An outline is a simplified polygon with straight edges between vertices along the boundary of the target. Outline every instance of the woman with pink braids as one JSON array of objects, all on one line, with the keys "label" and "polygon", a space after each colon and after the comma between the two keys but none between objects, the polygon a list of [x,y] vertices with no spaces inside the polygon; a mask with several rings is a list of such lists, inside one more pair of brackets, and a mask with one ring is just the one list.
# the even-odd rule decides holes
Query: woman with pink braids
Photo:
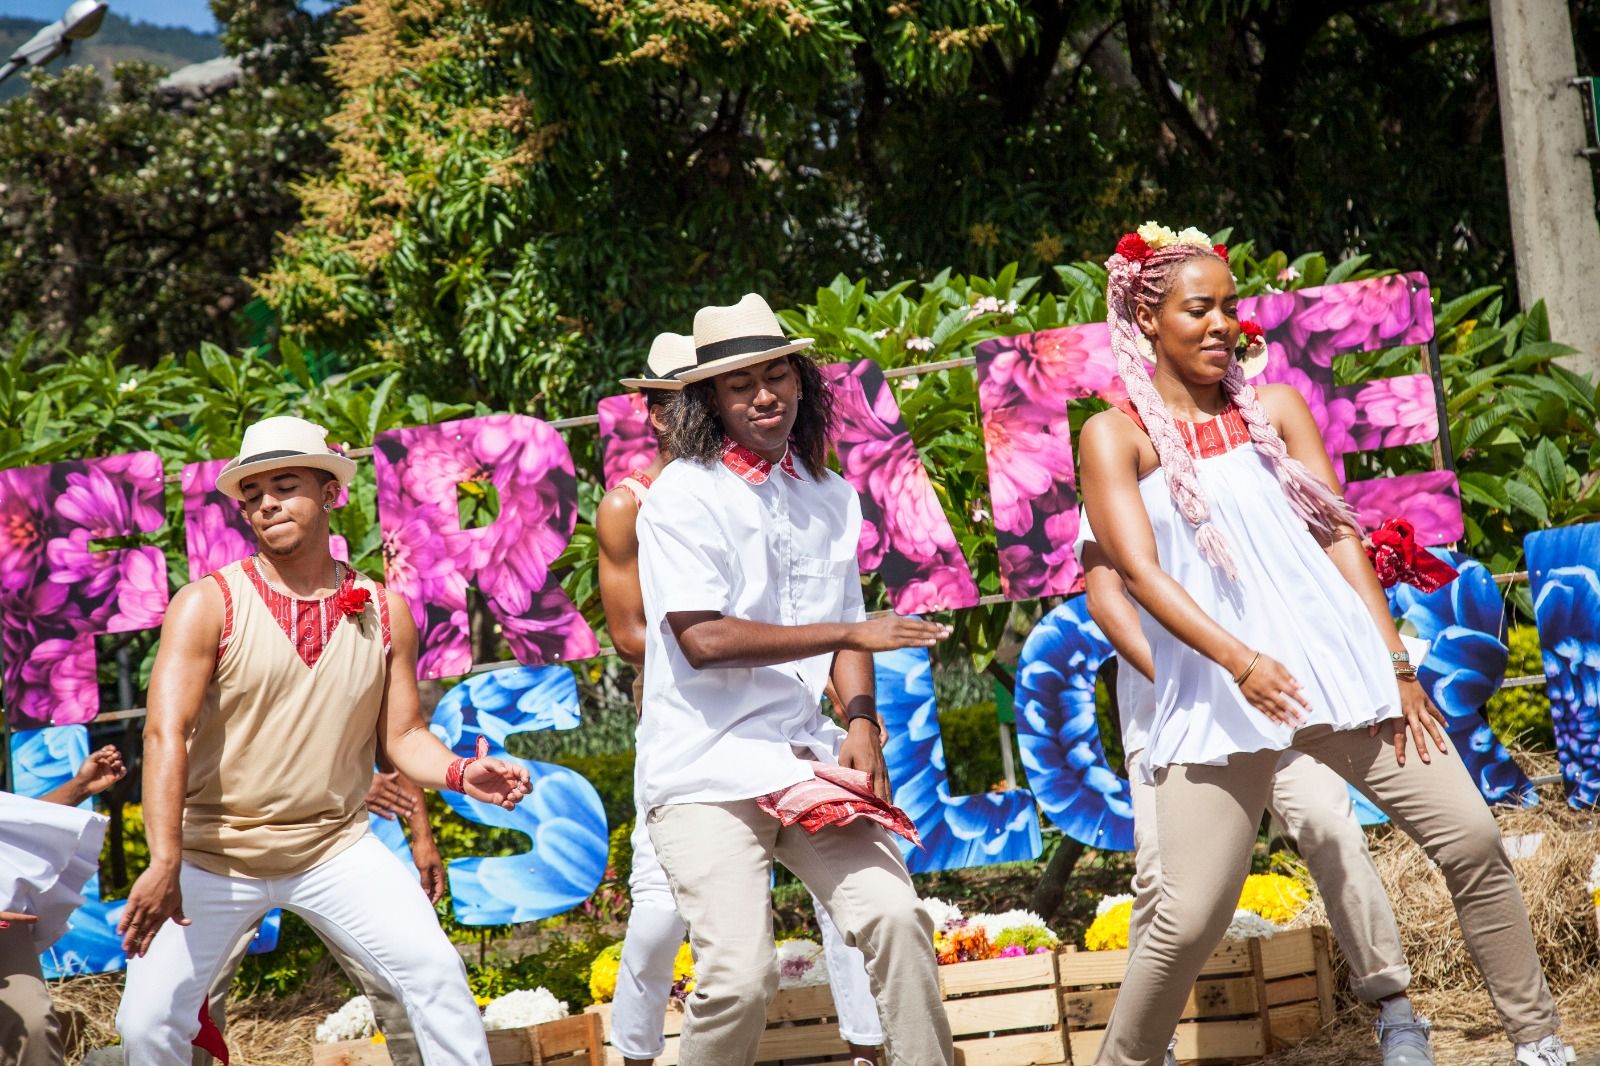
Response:
[{"label": "woman with pink braids", "polygon": [[1240,367],[1241,335],[1258,344],[1260,331],[1238,319],[1236,287],[1223,250],[1194,228],[1179,234],[1151,222],[1123,238],[1108,264],[1107,315],[1112,344],[1131,404],[1092,417],[1081,432],[1081,483],[1089,521],[1136,604],[1154,659],[1157,707],[1143,768],[1154,779],[1162,881],[1151,926],[1135,947],[1098,1058],[1099,1066],[1158,1066],[1203,963],[1232,918],[1280,753],[1291,748],[1310,755],[1342,775],[1423,847],[1445,875],[1465,937],[1522,1066],[1562,1066],[1569,1060],[1520,893],[1493,817],[1440,727],[1441,717],[1420,688],[1306,402],[1289,386],[1250,387]]}]

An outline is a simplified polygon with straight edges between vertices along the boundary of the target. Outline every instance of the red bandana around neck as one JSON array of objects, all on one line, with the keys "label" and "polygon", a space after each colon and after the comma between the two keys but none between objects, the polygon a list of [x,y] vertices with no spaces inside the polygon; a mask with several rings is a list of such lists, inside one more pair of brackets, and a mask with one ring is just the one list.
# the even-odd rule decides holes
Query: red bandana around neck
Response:
[{"label": "red bandana around neck", "polygon": [[[749,484],[758,485],[765,483],[774,468],[773,464],[751,450],[725,437],[721,454],[722,464]],[[788,475],[797,480],[801,480],[794,461],[792,449],[787,448],[778,466]]]}]

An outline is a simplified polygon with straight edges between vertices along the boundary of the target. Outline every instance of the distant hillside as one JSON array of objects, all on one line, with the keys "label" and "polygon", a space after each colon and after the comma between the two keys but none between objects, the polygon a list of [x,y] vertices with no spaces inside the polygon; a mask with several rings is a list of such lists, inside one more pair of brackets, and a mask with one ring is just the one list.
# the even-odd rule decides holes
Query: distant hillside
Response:
[{"label": "distant hillside", "polygon": [[[75,45],[69,57],[52,63],[48,69],[54,71],[70,64],[91,64],[107,76],[115,63],[136,59],[149,61],[170,70],[214,58],[221,54],[220,42],[215,35],[198,33],[184,28],[152,26],[141,22],[131,22],[109,12],[100,30],[93,38]],[[0,62],[47,22],[39,20],[0,16]],[[0,101],[26,92],[27,81],[21,72],[0,85]]]}]

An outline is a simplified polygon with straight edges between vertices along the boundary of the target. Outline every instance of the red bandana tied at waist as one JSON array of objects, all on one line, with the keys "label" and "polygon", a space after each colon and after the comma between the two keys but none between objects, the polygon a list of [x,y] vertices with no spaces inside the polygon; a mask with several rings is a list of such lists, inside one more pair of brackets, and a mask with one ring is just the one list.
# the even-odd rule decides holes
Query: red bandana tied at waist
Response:
[{"label": "red bandana tied at waist", "polygon": [[1432,593],[1455,579],[1459,571],[1416,544],[1414,526],[1404,519],[1390,518],[1368,536],[1367,545],[1368,554],[1383,587],[1387,589],[1400,582],[1412,585],[1425,593]]},{"label": "red bandana tied at waist", "polygon": [[808,833],[814,834],[824,827],[847,825],[859,818],[867,818],[920,847],[920,837],[910,819],[902,810],[878,798],[872,791],[870,774],[864,771],[818,763],[814,768],[815,777],[756,799],[760,809],[779,820],[783,826],[801,825]]}]

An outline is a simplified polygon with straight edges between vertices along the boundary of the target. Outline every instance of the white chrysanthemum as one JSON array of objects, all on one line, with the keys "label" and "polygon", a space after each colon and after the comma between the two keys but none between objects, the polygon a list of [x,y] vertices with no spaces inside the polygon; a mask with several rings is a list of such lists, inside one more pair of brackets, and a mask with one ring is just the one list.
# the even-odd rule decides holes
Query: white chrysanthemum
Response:
[{"label": "white chrysanthemum", "polygon": [[1588,884],[1588,888],[1591,892],[1600,891],[1600,854],[1597,854],[1591,867]]},{"label": "white chrysanthemum", "polygon": [[808,939],[800,938],[782,942],[777,945],[776,951],[780,980],[780,988],[794,988],[828,984],[828,978],[822,945]]},{"label": "white chrysanthemum", "polygon": [[1103,896],[1096,906],[1096,917],[1100,917],[1112,909],[1122,904],[1135,901],[1135,896],[1127,893]]},{"label": "white chrysanthemum", "polygon": [[957,906],[936,897],[920,899],[923,910],[929,915],[936,930],[947,931],[960,925],[965,920],[963,914]]},{"label": "white chrysanthemum", "polygon": [[968,924],[983,928],[990,943],[994,942],[1002,932],[1008,929],[1030,926],[1047,927],[1042,917],[1031,911],[1017,909],[995,914],[979,914],[970,918]]},{"label": "white chrysanthemum", "polygon": [[1169,228],[1153,221],[1148,221],[1137,228],[1136,233],[1153,249],[1161,248],[1177,242],[1177,235]]},{"label": "white chrysanthemum", "polygon": [[1212,248],[1214,243],[1209,235],[1192,226],[1186,228],[1177,234],[1176,242],[1208,250]]},{"label": "white chrysanthemum", "polygon": [[82,1066],[123,1066],[125,1061],[123,1048],[119,1045],[96,1048],[86,1053],[80,1061]]},{"label": "white chrysanthemum", "polygon": [[1225,939],[1248,939],[1252,937],[1271,938],[1276,932],[1280,931],[1278,926],[1252,911],[1238,908],[1225,934]]},{"label": "white chrysanthemum", "polygon": [[485,1030],[493,1030],[523,1028],[568,1017],[570,1013],[568,1004],[558,999],[543,986],[531,990],[523,989],[510,992],[490,1002],[484,1009],[483,1015]]},{"label": "white chrysanthemum", "polygon": [[319,1043],[329,1043],[370,1038],[376,1032],[376,1023],[371,1005],[366,996],[360,994],[350,999],[335,1012],[331,1014],[316,1028],[315,1037]]},{"label": "white chrysanthemum", "polygon": [[924,352],[933,350],[936,346],[935,342],[929,337],[915,336],[907,339],[904,343],[905,348]]}]

